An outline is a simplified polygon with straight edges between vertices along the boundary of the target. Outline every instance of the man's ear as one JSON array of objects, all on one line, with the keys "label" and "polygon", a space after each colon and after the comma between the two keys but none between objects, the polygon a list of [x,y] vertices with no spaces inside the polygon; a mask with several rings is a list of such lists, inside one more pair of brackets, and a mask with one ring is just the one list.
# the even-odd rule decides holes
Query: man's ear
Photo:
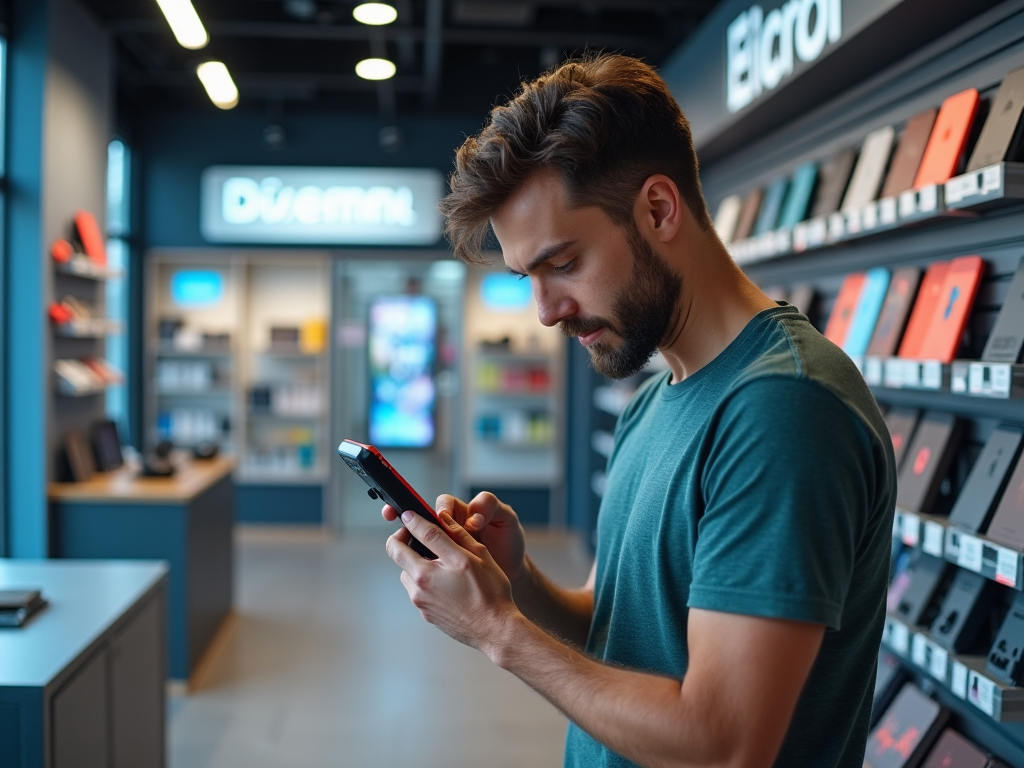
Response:
[{"label": "man's ear", "polygon": [[687,212],[676,184],[668,177],[662,174],[655,174],[647,179],[639,192],[636,203],[637,222],[640,229],[659,242],[668,242],[674,239],[682,225],[682,220]]}]

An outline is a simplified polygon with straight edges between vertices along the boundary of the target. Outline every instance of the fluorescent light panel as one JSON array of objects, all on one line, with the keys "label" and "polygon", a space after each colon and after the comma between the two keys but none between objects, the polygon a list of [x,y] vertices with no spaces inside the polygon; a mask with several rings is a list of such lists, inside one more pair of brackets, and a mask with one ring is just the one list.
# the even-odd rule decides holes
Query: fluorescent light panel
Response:
[{"label": "fluorescent light panel", "polygon": [[385,80],[393,77],[396,71],[395,65],[390,61],[386,59],[376,58],[370,58],[361,61],[357,64],[355,70],[357,75],[363,79],[372,80]]},{"label": "fluorescent light panel", "polygon": [[189,49],[199,49],[205,47],[209,41],[209,37],[197,13],[190,0],[157,0],[158,5],[163,13],[176,39],[182,47]]},{"label": "fluorescent light panel", "polygon": [[197,66],[197,74],[213,104],[222,109],[230,109],[238,104],[238,90],[229,72],[224,64],[218,61],[209,61]]},{"label": "fluorescent light panel", "polygon": [[369,25],[385,25],[394,22],[397,18],[397,10],[391,5],[384,3],[371,2],[360,4],[353,9],[353,16],[355,20],[361,23]]}]

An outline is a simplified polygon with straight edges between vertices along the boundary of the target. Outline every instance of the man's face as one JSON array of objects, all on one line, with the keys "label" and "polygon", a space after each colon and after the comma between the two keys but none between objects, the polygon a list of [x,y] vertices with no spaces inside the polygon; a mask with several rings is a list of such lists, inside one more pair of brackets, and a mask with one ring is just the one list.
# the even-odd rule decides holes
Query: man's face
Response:
[{"label": "man's face", "polygon": [[596,371],[613,379],[626,378],[642,369],[674,325],[677,301],[681,290],[681,278],[670,269],[634,226],[622,227],[617,225],[598,207],[570,208],[559,174],[545,171],[532,174],[492,218],[492,225],[503,252],[506,265],[513,272],[530,277],[541,323],[548,326],[558,325],[565,336],[575,336],[587,348]]}]

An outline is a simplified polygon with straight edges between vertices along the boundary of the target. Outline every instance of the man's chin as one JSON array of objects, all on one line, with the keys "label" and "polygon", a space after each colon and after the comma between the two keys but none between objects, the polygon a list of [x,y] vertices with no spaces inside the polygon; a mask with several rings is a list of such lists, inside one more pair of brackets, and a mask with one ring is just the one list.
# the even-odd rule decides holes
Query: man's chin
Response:
[{"label": "man's chin", "polygon": [[622,349],[615,349],[600,341],[586,348],[589,354],[592,366],[596,372],[609,379],[620,380],[628,378],[642,371],[656,350],[652,350],[647,356],[623,354]]}]

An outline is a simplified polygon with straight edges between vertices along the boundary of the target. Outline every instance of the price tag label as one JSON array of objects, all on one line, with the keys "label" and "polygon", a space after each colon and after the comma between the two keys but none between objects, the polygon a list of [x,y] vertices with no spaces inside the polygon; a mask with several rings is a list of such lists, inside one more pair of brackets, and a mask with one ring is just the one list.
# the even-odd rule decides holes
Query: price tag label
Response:
[{"label": "price tag label", "polygon": [[1003,174],[1004,168],[1001,163],[981,170],[981,194],[985,195],[996,192],[1001,192],[1003,188]]},{"label": "price tag label", "polygon": [[978,186],[978,174],[972,173],[953,178],[946,182],[945,189],[947,203],[955,203],[960,201],[969,196],[978,194],[979,190]]},{"label": "price tag label", "polygon": [[889,633],[890,647],[896,652],[902,655],[907,655],[910,643],[910,633],[908,627],[898,622],[892,622],[890,625],[891,629]]},{"label": "price tag label", "polygon": [[859,233],[862,227],[861,220],[861,209],[853,209],[846,213],[845,229],[847,234],[854,235]]},{"label": "price tag label", "polygon": [[911,651],[911,660],[918,666],[922,668],[928,669],[930,660],[928,640],[922,634],[916,634],[912,636]]},{"label": "price tag label", "polygon": [[922,365],[916,361],[904,361],[903,366],[903,387],[919,388],[921,385],[921,371]]},{"label": "price tag label", "polygon": [[817,247],[823,245],[825,241],[828,229],[827,220],[823,217],[818,217],[810,221],[808,225],[808,242],[810,247]]},{"label": "price tag label", "polygon": [[985,364],[981,363],[972,363],[969,365],[968,384],[968,391],[972,394],[979,394],[983,393],[985,381]]},{"label": "price tag label", "polygon": [[996,547],[997,553],[996,573],[995,580],[1000,583],[1011,587],[1016,588],[1020,557],[1018,553],[1003,547]]},{"label": "price tag label", "polygon": [[994,683],[975,671],[969,669],[968,680],[968,689],[967,700],[973,704],[991,717],[994,716],[996,687]]},{"label": "price tag label", "polygon": [[900,194],[898,198],[898,212],[900,218],[907,218],[913,216],[917,210],[917,196],[914,190],[909,190]]},{"label": "price tag label", "polygon": [[827,239],[834,242],[842,238],[845,231],[845,216],[841,213],[829,214],[828,223]]},{"label": "price tag label", "polygon": [[939,187],[936,183],[919,189],[918,210],[922,213],[926,213],[936,211],[938,207],[939,195]]},{"label": "price tag label", "polygon": [[776,230],[775,235],[775,242],[774,246],[776,254],[790,252],[792,249],[792,234],[791,230],[787,228]]},{"label": "price tag label", "polygon": [[880,200],[878,206],[880,224],[887,225],[894,225],[897,221],[897,213],[898,207],[897,198],[888,197]]},{"label": "price tag label", "polygon": [[947,528],[946,533],[944,549],[944,553],[947,558],[954,562],[959,558],[960,535],[954,528]]},{"label": "price tag label", "polygon": [[948,659],[948,652],[934,643],[930,643],[930,658],[928,668],[930,674],[938,680],[944,683],[947,677]]},{"label": "price tag label", "polygon": [[864,230],[871,230],[878,226],[879,220],[879,208],[877,203],[872,202],[865,206],[861,211],[861,222]]},{"label": "price tag label", "polygon": [[967,698],[968,669],[964,664],[958,661],[954,660],[952,664],[951,677],[951,688],[954,694],[963,700]]},{"label": "price tag label", "polygon": [[921,364],[921,375],[922,381],[921,383],[924,388],[936,390],[941,389],[942,379],[942,364],[938,361],[926,361]]},{"label": "price tag label", "polygon": [[883,381],[883,363],[881,358],[875,357],[866,357],[864,365],[864,375],[866,382],[869,386],[880,386]]},{"label": "price tag label", "polygon": [[951,368],[950,388],[953,393],[964,393],[968,392],[969,366],[961,362],[954,362]]},{"label": "price tag label", "polygon": [[974,572],[981,573],[983,560],[983,542],[973,536],[965,534],[960,534],[959,551],[957,558],[957,564]]},{"label": "price tag label", "polygon": [[908,546],[912,547],[917,546],[920,540],[921,526],[921,520],[917,515],[907,512],[901,513],[901,540]]},{"label": "price tag label", "polygon": [[898,388],[902,386],[903,382],[903,361],[896,358],[889,358],[884,361],[883,371],[884,386],[891,388]]},{"label": "price tag label", "polygon": [[942,525],[934,521],[928,521],[924,522],[924,532],[922,544],[923,551],[936,557],[942,558],[943,554],[943,545],[945,537],[945,530]]},{"label": "price tag label", "polygon": [[808,232],[809,228],[807,222],[802,222],[794,226],[792,234],[792,246],[794,251],[801,252],[807,249],[808,245]]},{"label": "price tag label", "polygon": [[1009,397],[1010,393],[1012,374],[1011,368],[1009,364],[990,364],[990,378],[992,394],[1002,397]]}]

